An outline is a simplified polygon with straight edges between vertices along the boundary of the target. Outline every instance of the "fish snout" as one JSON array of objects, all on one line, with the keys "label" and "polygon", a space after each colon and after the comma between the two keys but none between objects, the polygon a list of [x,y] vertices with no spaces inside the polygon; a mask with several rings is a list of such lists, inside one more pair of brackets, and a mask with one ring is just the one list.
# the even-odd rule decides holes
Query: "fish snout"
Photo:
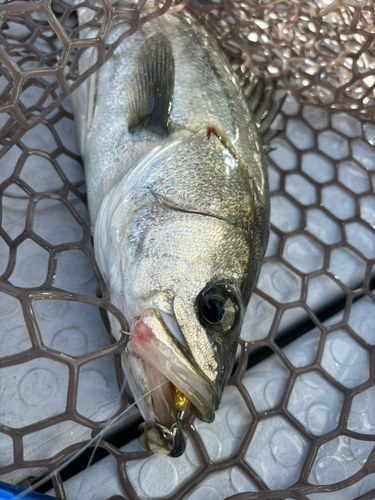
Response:
[{"label": "fish snout", "polygon": [[[143,360],[144,374],[149,389],[149,396],[148,421],[141,424],[138,430],[138,438],[144,449],[157,453],[177,457],[183,455],[186,445],[186,441],[182,431],[181,422],[186,415],[187,411],[191,410],[198,418],[207,422],[213,422],[219,399],[217,391],[213,385],[198,368],[187,349],[175,337],[167,326],[160,312],[151,308],[145,310],[134,326],[130,342],[132,351]],[[150,415],[154,415],[154,419],[150,421]]]},{"label": "fish snout", "polygon": [[[189,352],[175,337],[167,326],[159,311],[150,308],[143,311],[142,315],[135,325],[130,342],[136,353],[143,359],[147,372],[151,373],[150,367],[161,375],[164,383],[169,386],[169,393],[167,397],[169,405],[173,407],[171,411],[175,414],[181,411],[186,411],[185,407],[188,402],[194,414],[200,419],[207,422],[213,422],[218,403],[219,396],[216,388],[198,368]],[[153,397],[154,409],[158,409],[158,403]],[[149,386],[154,388],[154,382],[149,379]]]}]

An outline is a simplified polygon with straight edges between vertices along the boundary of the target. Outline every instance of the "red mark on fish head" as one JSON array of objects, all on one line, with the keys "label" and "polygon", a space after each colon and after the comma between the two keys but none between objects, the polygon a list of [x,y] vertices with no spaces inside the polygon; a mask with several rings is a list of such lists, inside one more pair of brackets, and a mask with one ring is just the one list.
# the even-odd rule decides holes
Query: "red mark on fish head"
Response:
[{"label": "red mark on fish head", "polygon": [[207,137],[210,138],[212,134],[219,138],[219,135],[217,131],[214,127],[208,127],[207,132]]},{"label": "red mark on fish head", "polygon": [[133,334],[130,341],[133,343],[140,343],[149,341],[154,340],[155,336],[151,328],[143,321],[145,315],[146,317],[147,315],[147,311],[145,311],[134,327]]}]

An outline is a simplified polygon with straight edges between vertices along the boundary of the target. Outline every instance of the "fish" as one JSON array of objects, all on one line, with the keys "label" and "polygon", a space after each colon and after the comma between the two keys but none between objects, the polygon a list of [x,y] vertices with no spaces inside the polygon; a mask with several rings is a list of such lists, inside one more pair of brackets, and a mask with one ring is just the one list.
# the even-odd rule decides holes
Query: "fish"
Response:
[{"label": "fish", "polygon": [[[144,420],[139,429],[139,440],[145,449],[174,457],[184,454],[186,442],[181,423],[190,411],[203,422],[213,422],[226,383],[232,372],[244,315],[264,256],[269,234],[269,195],[264,146],[259,131],[260,120],[256,118],[230,63],[218,47],[217,43],[192,16],[183,12],[164,15],[149,22],[124,41],[105,65],[73,94],[74,112],[85,169],[88,203],[94,239],[95,256],[109,290],[112,303],[124,314],[131,328],[127,347],[121,355],[127,382]],[[79,68],[81,75],[98,59],[94,48],[81,56]],[[260,104],[261,117],[270,123],[274,111],[269,97]],[[111,329],[116,340],[122,337],[117,319],[111,317]],[[258,103],[263,88],[257,85]],[[116,30],[110,35],[114,40],[119,34]]]}]

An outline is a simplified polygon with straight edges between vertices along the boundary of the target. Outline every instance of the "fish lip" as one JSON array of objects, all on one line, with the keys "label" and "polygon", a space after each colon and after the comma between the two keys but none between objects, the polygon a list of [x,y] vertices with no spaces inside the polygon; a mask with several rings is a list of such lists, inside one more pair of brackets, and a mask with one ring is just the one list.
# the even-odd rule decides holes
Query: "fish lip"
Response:
[{"label": "fish lip", "polygon": [[[212,422],[215,417],[215,411],[218,406],[219,397],[216,388],[207,378],[195,364],[188,350],[178,341],[170,330],[166,325],[161,314],[156,309],[146,309],[138,320],[134,325],[133,333],[130,339],[130,344],[136,353],[145,363],[149,363],[154,369],[159,371],[166,379],[174,385],[187,397],[191,404],[191,409],[198,418],[206,422]],[[156,320],[162,329],[162,333],[153,331],[150,327],[150,323],[155,323]],[[182,361],[183,365],[170,368],[174,361]],[[163,347],[169,350],[167,358],[160,352]],[[164,357],[166,364],[160,364],[160,359]],[[142,348],[143,343],[148,344],[147,349]],[[175,354],[175,359],[171,359],[171,354]],[[167,347],[164,342],[168,343]]]}]

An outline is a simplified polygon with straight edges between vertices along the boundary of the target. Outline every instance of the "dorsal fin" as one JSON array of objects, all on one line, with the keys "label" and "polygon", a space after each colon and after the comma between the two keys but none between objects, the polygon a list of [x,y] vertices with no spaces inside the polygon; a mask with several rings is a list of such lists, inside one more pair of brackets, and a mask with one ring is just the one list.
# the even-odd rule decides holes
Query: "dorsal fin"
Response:
[{"label": "dorsal fin", "polygon": [[282,107],[287,95],[286,90],[283,96],[275,100],[275,95],[277,87],[275,82],[266,82],[254,73],[244,65],[241,65],[237,59],[231,58],[230,63],[232,69],[236,74],[244,95],[248,99],[248,104],[254,115],[258,131],[262,138],[266,154],[270,151],[266,145],[282,131],[271,127],[275,119]]},{"label": "dorsal fin", "polygon": [[156,34],[146,39],[142,45],[137,56],[134,69],[135,73],[135,87],[131,89],[132,95],[132,100],[128,125],[130,133],[133,133],[140,129],[151,129],[157,133],[164,135],[168,133],[168,123],[172,104],[174,84],[174,60],[171,45],[168,39],[162,34]]}]

